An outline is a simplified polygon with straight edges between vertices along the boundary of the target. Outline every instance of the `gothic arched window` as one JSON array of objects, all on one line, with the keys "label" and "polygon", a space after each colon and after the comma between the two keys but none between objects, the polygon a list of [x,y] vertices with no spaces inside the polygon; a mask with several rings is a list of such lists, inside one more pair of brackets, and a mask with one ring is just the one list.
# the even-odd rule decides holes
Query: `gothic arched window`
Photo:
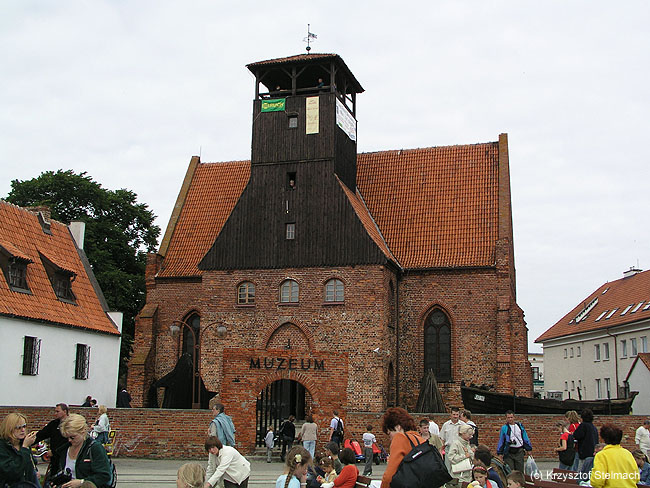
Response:
[{"label": "gothic arched window", "polygon": [[438,381],[452,381],[451,368],[451,325],[448,316],[440,309],[434,309],[427,318],[424,325],[424,359],[425,373],[432,369]]}]

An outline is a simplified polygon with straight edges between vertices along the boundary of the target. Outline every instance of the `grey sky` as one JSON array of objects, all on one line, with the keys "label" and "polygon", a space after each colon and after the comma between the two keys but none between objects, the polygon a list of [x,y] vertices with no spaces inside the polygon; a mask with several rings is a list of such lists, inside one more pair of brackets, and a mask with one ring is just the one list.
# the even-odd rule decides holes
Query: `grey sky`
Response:
[{"label": "grey sky", "polygon": [[650,4],[646,1],[412,1],[307,2],[133,1],[3,0],[0,27],[0,197],[8,194],[11,179],[30,179],[47,170],[68,169],[86,172],[108,189],[129,188],[160,217],[157,222],[164,230],[191,156],[201,152],[203,162],[249,159],[253,79],[244,64],[304,52],[307,22],[318,36],[312,52],[338,53],[367,91],[358,97],[358,146],[359,152],[496,141],[501,131],[509,134],[513,212],[519,305],[525,310],[530,343],[601,283],[619,278],[632,265],[650,269],[648,171],[647,136]]}]

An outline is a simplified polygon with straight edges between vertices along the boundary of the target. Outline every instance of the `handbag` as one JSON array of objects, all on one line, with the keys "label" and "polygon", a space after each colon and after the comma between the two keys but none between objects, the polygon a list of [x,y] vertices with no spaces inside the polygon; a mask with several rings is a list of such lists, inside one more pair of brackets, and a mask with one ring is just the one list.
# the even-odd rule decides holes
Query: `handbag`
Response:
[{"label": "handbag", "polygon": [[406,434],[408,440],[412,447],[411,451],[405,455],[391,481],[390,488],[439,488],[452,479],[438,450],[426,441],[421,444],[414,444],[410,437]]},{"label": "handbag", "polygon": [[452,465],[451,467],[454,474],[459,474],[466,471],[470,471],[472,468],[472,464],[469,458],[466,458],[461,461]]}]

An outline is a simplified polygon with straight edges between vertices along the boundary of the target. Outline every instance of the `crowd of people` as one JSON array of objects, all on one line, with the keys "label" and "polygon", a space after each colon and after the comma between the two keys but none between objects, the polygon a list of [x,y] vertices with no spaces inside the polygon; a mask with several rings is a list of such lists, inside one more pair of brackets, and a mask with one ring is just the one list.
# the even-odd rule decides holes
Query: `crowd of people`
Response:
[{"label": "crowd of people", "polygon": [[[402,461],[418,449],[419,454],[435,453],[432,458],[438,472],[426,474],[442,481],[446,488],[456,488],[467,485],[473,488],[515,488],[525,486],[526,453],[532,451],[532,444],[525,427],[511,411],[506,412],[495,452],[479,442],[478,427],[471,419],[471,412],[452,407],[449,419],[440,427],[427,417],[416,421],[404,408],[392,407],[381,418],[381,429],[390,439],[388,463],[381,479],[381,488],[403,486]],[[107,488],[112,480],[112,466],[103,445],[110,427],[106,406],[100,405],[94,424],[90,426],[84,416],[70,413],[67,404],[56,404],[53,419],[39,430],[28,430],[26,417],[19,413],[9,413],[0,424],[0,486],[41,486],[31,450],[34,444],[47,439],[51,452],[50,465],[44,486],[67,488],[92,487]],[[650,464],[647,459],[650,448],[650,421],[646,420],[635,432],[636,449],[629,450],[621,446],[623,430],[611,422],[596,428],[593,413],[586,408],[579,414],[574,411],[567,412],[564,420],[555,424],[559,435],[556,450],[558,457],[558,473],[578,480],[581,485],[597,488],[636,487],[636,483],[650,484]],[[295,418],[291,416],[282,424],[277,435],[270,426],[265,439],[269,463],[276,439],[282,443],[281,455],[285,471],[276,479],[276,488],[353,488],[360,474],[356,465],[359,452],[347,447],[341,448],[344,438],[344,422],[335,410],[329,425],[328,441],[322,450],[316,451],[318,427],[309,414],[296,436]],[[207,470],[197,463],[189,463],[178,469],[177,484],[178,488],[247,488],[251,470],[250,462],[236,449],[236,431],[232,418],[225,413],[223,404],[216,403],[212,406],[214,417],[208,427],[205,448],[208,457]],[[370,423],[362,437],[365,460],[363,476],[371,476],[376,438]],[[53,482],[63,474],[63,481]],[[303,444],[293,446],[295,440]]]}]

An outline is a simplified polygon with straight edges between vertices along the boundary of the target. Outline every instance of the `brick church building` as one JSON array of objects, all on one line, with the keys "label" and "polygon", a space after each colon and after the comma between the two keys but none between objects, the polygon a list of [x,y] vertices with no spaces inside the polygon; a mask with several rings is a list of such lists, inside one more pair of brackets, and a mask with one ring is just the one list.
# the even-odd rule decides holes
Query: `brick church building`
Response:
[{"label": "brick church building", "polygon": [[356,97],[364,90],[340,56],[333,54],[308,54],[248,64],[255,77],[251,161],[206,163],[192,157],[158,254],[148,256],[146,304],[137,319],[134,351],[129,368],[129,384],[134,406],[207,407],[208,398],[217,395],[237,424],[238,443],[251,449],[266,432],[266,427],[293,413],[299,419],[311,412],[319,423],[326,423],[333,408],[343,412],[379,412],[395,404],[414,410],[425,372],[433,369],[446,404],[460,406],[460,382],[492,385],[499,391],[532,396],[531,369],[527,359],[527,332],[521,308],[517,305],[507,135],[501,133],[497,142],[356,154]]}]

